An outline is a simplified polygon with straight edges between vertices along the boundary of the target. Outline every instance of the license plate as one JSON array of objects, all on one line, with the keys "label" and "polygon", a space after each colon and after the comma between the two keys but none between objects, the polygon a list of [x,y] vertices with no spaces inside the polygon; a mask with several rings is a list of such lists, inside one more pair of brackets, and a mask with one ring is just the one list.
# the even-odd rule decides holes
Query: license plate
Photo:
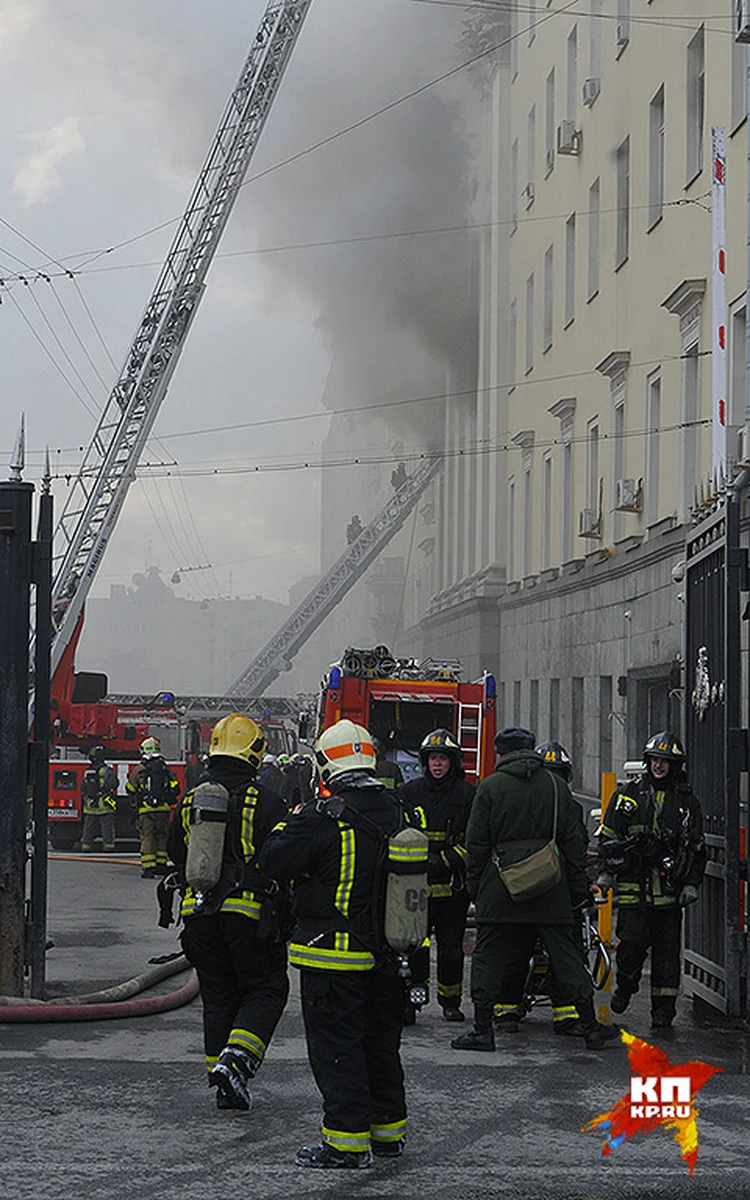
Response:
[{"label": "license plate", "polygon": [[76,809],[55,807],[48,810],[48,818],[52,820],[55,819],[77,819],[79,815],[78,811]]}]

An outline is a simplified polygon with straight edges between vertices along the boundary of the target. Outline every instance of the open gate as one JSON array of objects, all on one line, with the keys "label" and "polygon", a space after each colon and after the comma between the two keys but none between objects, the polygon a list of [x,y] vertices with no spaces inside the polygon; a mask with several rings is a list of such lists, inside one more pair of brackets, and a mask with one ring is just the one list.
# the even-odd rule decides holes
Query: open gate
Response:
[{"label": "open gate", "polygon": [[686,909],[683,974],[686,991],[732,1017],[745,1012],[744,959],[744,915],[741,911],[739,872],[740,852],[740,775],[745,768],[745,731],[741,729],[741,677],[740,596],[747,588],[747,552],[739,546],[739,505],[729,498],[691,530],[686,541],[685,727],[691,784],[703,808],[708,861],[699,903]]}]

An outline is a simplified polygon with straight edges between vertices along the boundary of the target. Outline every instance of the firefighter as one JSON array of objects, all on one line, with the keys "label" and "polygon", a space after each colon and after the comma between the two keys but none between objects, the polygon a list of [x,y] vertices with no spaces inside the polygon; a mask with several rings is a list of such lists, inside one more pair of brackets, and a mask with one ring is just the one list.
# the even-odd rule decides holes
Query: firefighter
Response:
[{"label": "firefighter", "polygon": [[[463,942],[469,898],[465,883],[465,833],[475,789],[464,777],[461,748],[450,730],[439,728],[426,735],[419,748],[424,775],[404,785],[399,794],[405,808],[417,815],[429,838],[429,929],[434,931],[437,947],[437,999],[446,1020],[457,1023],[464,1020],[461,1004],[464,963]],[[412,1025],[417,1010],[429,999],[430,943],[428,936],[426,945],[410,956],[411,980],[404,1022]]]},{"label": "firefighter", "polygon": [[95,837],[100,833],[103,851],[111,853],[115,851],[115,818],[117,802],[118,779],[115,770],[105,762],[105,749],[101,746],[95,746],[90,750],[88,755],[91,765],[83,774],[81,782],[81,794],[83,805],[84,821],[81,842],[81,850],[85,853],[92,853]]},{"label": "firefighter", "polygon": [[[382,914],[374,900],[380,892],[382,864],[381,843],[401,825],[400,805],[374,776],[376,757],[369,731],[345,719],[326,729],[315,744],[315,756],[321,782],[332,795],[306,806],[267,838],[260,866],[273,878],[293,880],[293,912],[296,924],[290,945],[290,962],[300,969],[302,1007],[310,1064],[324,1103],[321,1145],[299,1149],[296,1165],[312,1168],[367,1168],[374,1156],[397,1157],[403,1151],[406,1111],[400,1045],[405,985],[394,956],[383,943]],[[347,821],[342,800],[362,821]]]},{"label": "firefighter", "polygon": [[[500,1019],[494,1025],[501,1032],[517,1032],[517,1012],[536,939],[541,938],[549,956],[551,968],[565,994],[572,998],[583,1024],[586,1047],[596,1050],[619,1035],[616,1027],[599,1025],[594,1014],[593,987],[572,934],[574,906],[587,901],[590,891],[585,869],[585,853],[576,804],[565,781],[546,771],[534,748],[535,740],[532,732],[515,727],[502,730],[494,740],[499,759],[495,772],[478,785],[467,829],[467,888],[476,902],[477,939],[472,960],[472,996],[475,1012],[474,1030],[451,1041],[454,1049],[494,1051],[493,1013],[500,1004]],[[500,877],[498,866],[518,862],[550,841],[557,809],[555,842],[565,868],[558,881],[532,899],[514,900]]]},{"label": "firefighter", "polygon": [[651,948],[651,1020],[653,1028],[666,1029],[673,1024],[680,981],[681,909],[697,901],[706,863],[702,810],[687,781],[685,750],[672,731],[661,731],[649,737],[642,752],[646,768],[642,775],[613,796],[607,809],[600,836],[600,856],[603,869],[597,882],[604,890],[615,885],[619,903],[617,926],[616,979],[610,1007],[614,1013],[624,1013],[638,988],[647,951]]},{"label": "firefighter", "polygon": [[218,855],[214,876],[218,882],[205,894],[190,885],[188,855],[191,842],[201,829],[215,831],[220,822],[199,823],[195,818],[200,805],[200,787],[184,795],[170,824],[168,849],[184,880],[181,914],[184,921],[181,945],[199,975],[203,1012],[204,1047],[210,1087],[217,1087],[217,1108],[244,1111],[251,1108],[250,1082],[259,1068],[289,995],[285,945],[280,921],[278,887],[261,873],[256,861],[268,832],[287,814],[282,800],[257,783],[256,776],[266,743],[256,722],[236,712],[219,721],[212,731],[206,777],[201,786],[225,789],[226,802],[224,836],[208,850]]},{"label": "firefighter", "polygon": [[[550,972],[550,985],[549,989],[554,1033],[563,1036],[583,1036],[584,1028],[579,1018],[575,1005],[558,984],[554,975]],[[558,742],[550,740],[537,746],[535,751],[542,759],[547,770],[557,773],[570,787],[573,773],[572,762],[566,749]],[[582,919],[585,911],[593,905],[593,898],[590,894],[574,911],[574,918],[572,928],[574,939],[579,949],[584,966],[588,966],[584,950],[582,932]],[[589,840],[580,807],[576,802],[576,807],[580,821],[580,833],[587,851]]]},{"label": "firefighter", "polygon": [[140,843],[141,877],[150,879],[168,872],[167,840],[171,809],[178,799],[179,791],[178,781],[162,756],[159,738],[149,736],[140,745],[141,762],[132,768],[126,786],[126,791],[132,795],[137,806]]},{"label": "firefighter", "polygon": [[377,738],[373,738],[376,754],[376,776],[388,790],[398,790],[404,783],[403,775],[397,762],[388,758],[388,747],[386,743]]}]

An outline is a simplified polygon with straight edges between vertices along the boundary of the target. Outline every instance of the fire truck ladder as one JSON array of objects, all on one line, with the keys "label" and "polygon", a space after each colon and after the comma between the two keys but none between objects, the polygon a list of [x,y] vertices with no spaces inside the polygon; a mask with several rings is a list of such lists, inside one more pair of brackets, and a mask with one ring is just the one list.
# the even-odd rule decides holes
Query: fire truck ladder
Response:
[{"label": "fire truck ladder", "polygon": [[53,673],[68,643],[136,473],[138,462],[162,403],[205,288],[205,279],[312,0],[269,0],[235,88],[229,100],[161,273],[67,499],[57,527],[53,560],[53,610],[54,636],[52,663]]},{"label": "fire truck ladder", "polygon": [[294,656],[327,616],[348,592],[398,531],[441,465],[441,456],[434,456],[424,460],[377,515],[372,519],[346,551],[321,578],[275,635],[227,690],[231,696],[262,696],[273,681],[284,671],[289,669]]},{"label": "fire truck ladder", "polygon": [[460,702],[458,706],[458,722],[457,737],[463,752],[463,761],[465,768],[479,778],[480,774],[481,750],[482,704],[471,704]]}]

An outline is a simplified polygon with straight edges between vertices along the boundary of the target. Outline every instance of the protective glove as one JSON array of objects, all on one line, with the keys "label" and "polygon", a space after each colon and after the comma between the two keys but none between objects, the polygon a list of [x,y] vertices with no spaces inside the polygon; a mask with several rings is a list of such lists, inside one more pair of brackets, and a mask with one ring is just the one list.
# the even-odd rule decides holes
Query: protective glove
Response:
[{"label": "protective glove", "polygon": [[596,880],[596,886],[604,893],[610,890],[614,889],[616,881],[614,876],[610,873],[606,871],[601,871]]},{"label": "protective glove", "polygon": [[678,903],[680,907],[685,907],[697,901],[698,897],[698,889],[693,885],[685,885],[680,892],[678,899]]}]

